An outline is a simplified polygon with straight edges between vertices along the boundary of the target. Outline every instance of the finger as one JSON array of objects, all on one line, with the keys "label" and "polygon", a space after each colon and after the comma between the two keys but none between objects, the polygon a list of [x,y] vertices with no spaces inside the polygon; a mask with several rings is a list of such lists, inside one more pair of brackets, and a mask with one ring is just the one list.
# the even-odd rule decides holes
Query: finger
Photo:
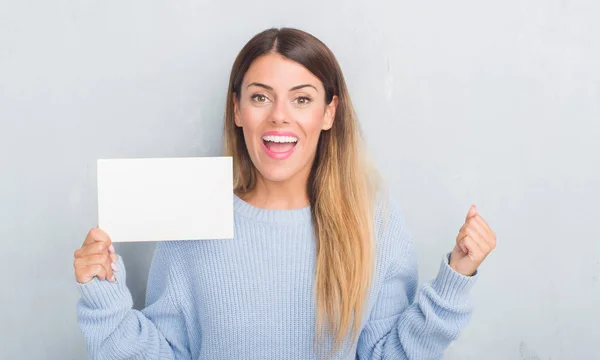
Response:
[{"label": "finger", "polygon": [[471,260],[476,261],[482,260],[484,256],[483,255],[484,253],[480,247],[477,241],[470,236],[471,235],[465,235],[461,240],[461,244],[463,244],[468,250],[467,256],[471,259]]},{"label": "finger", "polygon": [[471,218],[477,214],[477,210],[475,205],[472,205],[469,210],[467,215],[465,221],[466,222]]},{"label": "finger", "polygon": [[463,253],[467,254],[468,252],[467,248],[464,245],[461,241],[462,238],[466,235],[464,231],[464,225],[460,230],[457,236],[456,241],[456,245]]},{"label": "finger", "polygon": [[477,215],[472,218],[466,223],[468,229],[470,227],[475,229],[482,237],[487,237],[488,233],[484,226],[480,223],[481,219],[479,215]]},{"label": "finger", "polygon": [[482,235],[487,233],[487,230],[483,230],[486,228],[481,223],[483,220],[479,214],[471,215],[471,214],[470,210],[468,216],[467,214],[467,219],[463,225],[458,231],[460,233],[462,232],[474,222],[476,222],[479,224],[478,229],[481,233]]},{"label": "finger", "polygon": [[488,233],[492,233],[492,231],[488,224],[485,220],[481,215],[479,215],[476,217],[478,220],[478,222],[480,222],[484,228],[485,228]]},{"label": "finger", "polygon": [[469,229],[469,228],[474,226],[472,225],[471,225],[473,220],[468,220],[468,221],[463,224],[463,225],[459,230],[459,232],[457,236],[457,244],[459,240],[463,238],[467,235],[467,229]]},{"label": "finger", "polygon": [[481,251],[486,255],[491,251],[491,248],[489,244],[485,241],[484,237],[479,234],[478,232],[471,228],[467,228],[465,232],[469,235],[468,236],[472,238],[478,246]]},{"label": "finger", "polygon": [[85,257],[90,255],[99,254],[99,255],[104,254],[108,254],[110,253],[105,243],[101,242],[95,242],[88,244],[79,249],[75,252],[75,257]]},{"label": "finger", "polygon": [[460,251],[466,255],[468,254],[468,250],[464,244],[462,243],[457,243],[456,246]]},{"label": "finger", "polygon": [[90,282],[94,277],[98,277],[101,281],[106,279],[106,271],[103,266],[98,264],[86,266],[77,269],[76,273],[76,277],[78,282],[84,284]]},{"label": "finger", "polygon": [[112,274],[110,268],[113,271],[118,271],[116,264],[118,257],[117,253],[108,251],[108,250],[103,242],[94,242],[96,243],[89,244],[75,251],[75,265],[84,266],[96,263],[106,264],[105,266],[109,274],[109,279]]},{"label": "finger", "polygon": [[[481,235],[472,228],[466,228],[464,232],[462,237],[460,238],[459,243],[465,245],[469,251],[474,251],[478,253],[482,252],[489,253],[489,247],[486,242],[482,239]],[[471,238],[472,242],[476,247],[471,246],[471,247],[467,246],[464,240],[466,238]]]},{"label": "finger", "polygon": [[109,265],[112,261],[110,256],[107,252],[106,254],[99,254],[91,255],[83,257],[76,258],[74,262],[77,266],[87,266],[95,264],[100,264],[109,263]]},{"label": "finger", "polygon": [[114,265],[111,257],[108,253],[104,255],[93,255],[85,257],[75,259],[74,264],[76,270],[79,268],[84,268],[96,265],[99,265],[103,267],[107,278],[110,279],[113,275],[113,269],[117,267]]},{"label": "finger", "polygon": [[491,230],[485,221],[479,215],[471,220],[473,225],[477,227],[478,232],[482,235],[485,242],[493,249],[496,245],[496,237],[495,233]]},{"label": "finger", "polygon": [[483,235],[482,235],[474,229],[470,228],[466,228],[466,233],[474,239],[481,250],[485,252],[486,254],[490,252],[491,250],[490,246]]},{"label": "finger", "polygon": [[85,245],[96,242],[102,242],[106,244],[107,248],[111,248],[112,242],[110,238],[106,232],[99,228],[92,228],[88,233],[84,242],[84,246]]}]

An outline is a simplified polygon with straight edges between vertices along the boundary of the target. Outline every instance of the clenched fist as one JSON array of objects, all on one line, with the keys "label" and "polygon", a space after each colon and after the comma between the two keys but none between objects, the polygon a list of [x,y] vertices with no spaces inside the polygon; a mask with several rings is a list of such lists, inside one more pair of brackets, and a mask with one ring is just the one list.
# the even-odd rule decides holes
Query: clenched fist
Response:
[{"label": "clenched fist", "polygon": [[457,237],[455,246],[450,257],[450,266],[456,271],[464,275],[469,276],[473,275],[481,263],[486,257],[496,246],[496,235],[492,230],[484,219],[479,215],[475,206],[473,205],[468,212],[465,223],[461,228]]},{"label": "clenched fist", "polygon": [[89,282],[96,276],[101,280],[107,280],[115,283],[116,281],[113,271],[118,270],[115,264],[118,258],[109,236],[102,230],[98,228],[92,228],[87,235],[85,240],[81,248],[75,251],[74,256],[75,257],[74,264],[76,278],[79,283],[83,284]]}]

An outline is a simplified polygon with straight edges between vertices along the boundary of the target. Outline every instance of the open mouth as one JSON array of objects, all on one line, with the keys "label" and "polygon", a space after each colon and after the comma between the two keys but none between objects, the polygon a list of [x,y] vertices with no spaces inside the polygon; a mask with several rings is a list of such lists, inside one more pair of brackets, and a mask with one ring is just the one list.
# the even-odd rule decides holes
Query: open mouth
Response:
[{"label": "open mouth", "polygon": [[268,156],[274,159],[281,160],[288,158],[293,153],[296,146],[299,140],[293,133],[283,133],[271,132],[269,133],[265,133],[262,137],[263,149]]},{"label": "open mouth", "polygon": [[289,151],[293,149],[296,145],[298,141],[298,138],[291,136],[278,136],[271,135],[267,136],[263,136],[262,140],[264,144],[270,151],[278,153],[284,153]]}]

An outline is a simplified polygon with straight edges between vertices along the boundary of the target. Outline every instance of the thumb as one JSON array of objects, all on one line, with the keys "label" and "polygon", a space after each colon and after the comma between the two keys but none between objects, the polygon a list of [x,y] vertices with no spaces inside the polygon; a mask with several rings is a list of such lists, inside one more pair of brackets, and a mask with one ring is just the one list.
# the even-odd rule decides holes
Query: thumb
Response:
[{"label": "thumb", "polygon": [[468,220],[477,214],[477,209],[475,205],[472,205],[470,208],[466,217],[466,221]]}]

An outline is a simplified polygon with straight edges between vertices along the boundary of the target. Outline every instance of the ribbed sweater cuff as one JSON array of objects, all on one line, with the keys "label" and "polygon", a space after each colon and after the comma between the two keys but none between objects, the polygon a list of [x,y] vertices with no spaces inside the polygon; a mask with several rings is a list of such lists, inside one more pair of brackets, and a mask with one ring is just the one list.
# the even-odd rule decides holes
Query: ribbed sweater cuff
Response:
[{"label": "ribbed sweater cuff", "polygon": [[471,276],[466,276],[459,273],[450,267],[449,262],[449,258],[450,254],[447,254],[441,264],[439,272],[437,276],[431,285],[435,292],[444,300],[451,304],[460,304],[468,301],[470,290],[475,283],[478,277],[477,271]]},{"label": "ribbed sweater cuff", "polygon": [[116,305],[120,307],[125,303],[130,304],[132,301],[130,292],[126,285],[126,280],[125,267],[122,258],[119,256],[116,264],[119,271],[114,272],[116,283],[113,283],[107,280],[100,280],[96,277],[89,282],[84,284],[78,283],[77,284],[81,294],[81,300],[91,309],[110,309]]}]

